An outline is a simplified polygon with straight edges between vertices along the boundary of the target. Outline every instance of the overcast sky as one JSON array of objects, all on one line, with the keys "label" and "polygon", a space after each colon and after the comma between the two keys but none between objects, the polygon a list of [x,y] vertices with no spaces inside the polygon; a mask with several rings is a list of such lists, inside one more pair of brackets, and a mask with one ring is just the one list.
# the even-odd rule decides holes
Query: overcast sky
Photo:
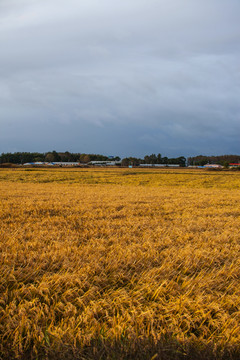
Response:
[{"label": "overcast sky", "polygon": [[0,152],[31,151],[45,152],[50,150],[93,153],[124,156],[142,156],[153,153],[160,153],[164,156],[240,154],[240,0],[42,0],[0,0]]}]

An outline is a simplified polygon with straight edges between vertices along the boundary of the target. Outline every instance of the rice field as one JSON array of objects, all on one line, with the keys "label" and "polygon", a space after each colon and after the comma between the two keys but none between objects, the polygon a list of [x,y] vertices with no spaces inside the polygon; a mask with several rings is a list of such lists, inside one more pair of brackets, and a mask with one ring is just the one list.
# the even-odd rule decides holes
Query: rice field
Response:
[{"label": "rice field", "polygon": [[181,169],[113,169],[0,169],[0,359],[80,359],[84,360],[103,359],[147,359],[151,360],[184,359],[240,359],[240,173]]}]

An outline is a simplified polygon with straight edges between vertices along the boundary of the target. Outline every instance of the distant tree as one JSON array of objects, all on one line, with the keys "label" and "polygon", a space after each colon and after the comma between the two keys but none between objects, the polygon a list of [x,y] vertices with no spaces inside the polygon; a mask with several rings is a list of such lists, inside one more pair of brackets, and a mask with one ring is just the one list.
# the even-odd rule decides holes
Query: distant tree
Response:
[{"label": "distant tree", "polygon": [[130,157],[122,159],[121,165],[124,166],[128,166],[130,165],[135,166],[139,166],[139,164],[143,162],[142,159],[137,158],[133,157]]},{"label": "distant tree", "polygon": [[141,159],[133,157],[128,158],[130,159],[130,165],[137,166],[139,166],[140,162],[141,164]]},{"label": "distant tree", "polygon": [[168,164],[168,157],[163,157],[162,160],[162,164]]},{"label": "distant tree", "polygon": [[183,156],[176,158],[176,160],[175,164],[179,164],[181,167],[185,167],[186,165],[186,158]]},{"label": "distant tree", "polygon": [[86,164],[90,162],[91,160],[90,156],[87,154],[85,154],[82,159],[82,163]]},{"label": "distant tree", "polygon": [[54,150],[55,151],[49,152],[45,155],[45,161],[48,162],[60,162],[61,160],[61,158],[58,153]]},{"label": "distant tree", "polygon": [[45,159],[46,162],[54,162],[55,160],[54,154],[51,152],[50,152],[46,154]]},{"label": "distant tree", "polygon": [[121,160],[119,156],[116,156],[116,158],[115,156],[113,160],[116,161],[120,161]]},{"label": "distant tree", "polygon": [[130,162],[129,158],[123,158],[121,162],[121,165],[124,166],[129,166]]},{"label": "distant tree", "polygon": [[147,154],[145,157],[144,155],[144,160],[145,164],[149,164],[150,162],[150,158]]},{"label": "distant tree", "polygon": [[199,166],[203,166],[209,162],[211,160],[207,157],[202,155],[198,155],[200,156],[192,157],[188,158],[188,165]]},{"label": "distant tree", "polygon": [[[58,153],[59,157],[60,157],[60,161],[65,162],[70,162],[75,161],[76,156],[74,156],[76,155],[71,153],[67,151],[63,153]],[[77,154],[77,157],[79,157],[79,154]]]},{"label": "distant tree", "polygon": [[61,161],[61,158],[58,153],[54,150],[53,152],[52,150],[52,153],[54,157],[54,161],[58,162]]},{"label": "distant tree", "polygon": [[160,152],[157,156],[157,164],[161,164],[162,162],[162,158]]}]

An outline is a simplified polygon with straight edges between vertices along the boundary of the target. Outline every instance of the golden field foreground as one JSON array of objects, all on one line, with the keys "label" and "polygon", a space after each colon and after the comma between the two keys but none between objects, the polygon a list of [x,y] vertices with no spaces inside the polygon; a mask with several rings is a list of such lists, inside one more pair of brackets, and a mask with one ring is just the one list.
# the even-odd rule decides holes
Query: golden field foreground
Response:
[{"label": "golden field foreground", "polygon": [[219,172],[196,170],[103,169],[0,169],[0,359],[209,359],[240,359],[240,172]]}]

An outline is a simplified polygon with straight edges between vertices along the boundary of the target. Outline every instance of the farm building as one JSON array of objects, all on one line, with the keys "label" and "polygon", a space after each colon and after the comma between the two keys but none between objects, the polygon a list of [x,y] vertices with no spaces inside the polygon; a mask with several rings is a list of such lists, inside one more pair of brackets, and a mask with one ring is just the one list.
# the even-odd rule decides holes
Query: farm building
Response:
[{"label": "farm building", "polygon": [[47,166],[58,166],[62,167],[63,165],[63,167],[68,166],[78,166],[81,164],[78,162],[33,162],[29,163],[24,163],[23,166],[44,166],[42,165]]},{"label": "farm building", "polygon": [[110,161],[106,160],[108,161],[91,161],[87,164],[89,165],[100,166],[112,166],[121,165],[121,161]]},{"label": "farm building", "polygon": [[58,166],[65,166],[63,167],[68,166],[78,166],[81,164],[78,162],[53,162],[50,164]]},{"label": "farm building", "polygon": [[208,164],[204,165],[204,168],[212,168],[219,169],[223,168],[223,166],[218,164]]},{"label": "farm building", "polygon": [[143,167],[180,167],[180,165],[178,164],[141,164],[138,166]]}]

